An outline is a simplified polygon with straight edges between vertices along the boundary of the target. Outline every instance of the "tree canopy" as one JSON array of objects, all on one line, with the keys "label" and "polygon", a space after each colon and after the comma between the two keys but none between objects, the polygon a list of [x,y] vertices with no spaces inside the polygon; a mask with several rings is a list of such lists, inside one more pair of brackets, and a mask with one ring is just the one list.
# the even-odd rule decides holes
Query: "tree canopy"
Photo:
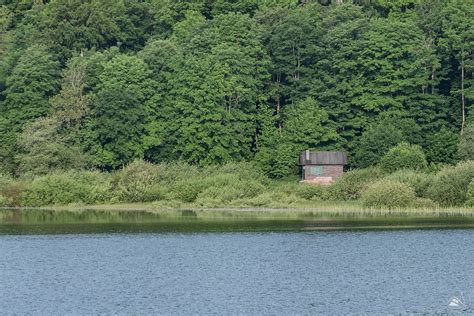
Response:
[{"label": "tree canopy", "polygon": [[377,164],[397,143],[408,142],[423,150],[429,163],[454,163],[459,159],[471,159],[474,88],[473,70],[474,2],[461,0],[400,0],[394,1],[318,0],[191,0],[183,1],[161,0],[7,0],[0,5],[0,170],[18,175],[45,172],[51,168],[68,169],[89,167],[112,171],[136,159],[160,162],[179,160],[202,166],[238,161],[254,161],[270,176],[283,177],[295,172],[299,153],[303,149],[347,151],[350,167],[365,167]]}]

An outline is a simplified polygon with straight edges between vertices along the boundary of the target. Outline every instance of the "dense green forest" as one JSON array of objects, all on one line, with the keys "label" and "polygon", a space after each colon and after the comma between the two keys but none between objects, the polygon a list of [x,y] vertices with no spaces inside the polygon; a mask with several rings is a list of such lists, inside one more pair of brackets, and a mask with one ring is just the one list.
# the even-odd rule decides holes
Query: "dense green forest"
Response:
[{"label": "dense green forest", "polygon": [[389,149],[402,142],[421,146],[429,164],[451,164],[474,157],[474,62],[474,0],[367,0],[363,1],[229,0],[0,0],[0,173],[21,176],[43,175],[55,170],[86,169],[117,170],[135,160],[163,163],[178,161],[200,166],[209,166],[231,162],[253,161],[271,177],[283,177],[294,172],[299,152],[304,149],[343,150],[349,154],[350,167],[368,167],[377,163]]}]

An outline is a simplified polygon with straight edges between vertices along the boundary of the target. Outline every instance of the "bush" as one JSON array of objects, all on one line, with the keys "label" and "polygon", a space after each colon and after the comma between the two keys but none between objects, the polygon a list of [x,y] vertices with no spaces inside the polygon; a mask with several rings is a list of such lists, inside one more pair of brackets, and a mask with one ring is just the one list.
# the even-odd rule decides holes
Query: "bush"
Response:
[{"label": "bush", "polygon": [[14,180],[10,177],[6,175],[0,173],[0,190],[5,187],[10,183]]},{"label": "bush", "polygon": [[430,134],[427,138],[426,155],[428,160],[432,163],[442,163],[451,164],[456,162],[457,150],[459,139],[459,135],[458,133],[443,127],[439,132]]},{"label": "bush", "polygon": [[466,162],[462,162],[455,166],[446,167],[438,173],[437,173],[428,189],[427,195],[433,200],[443,206],[460,206],[465,204],[468,199],[468,189],[471,182],[474,178],[474,161],[468,161]]},{"label": "bush", "polygon": [[225,203],[233,200],[253,197],[264,191],[265,187],[260,181],[255,179],[260,177],[257,175],[248,175],[244,177],[240,174],[236,173],[217,172],[215,174],[199,179],[193,179],[184,181],[180,181],[173,186],[171,191],[168,197],[184,202],[194,202],[199,197],[199,203],[203,204],[207,200],[211,200],[215,203]]},{"label": "bush", "polygon": [[164,186],[169,186],[176,183],[176,182],[181,181],[188,179],[193,179],[201,177],[201,170],[196,166],[192,165],[179,161],[178,162],[168,163],[164,163],[156,164],[152,165],[155,178],[157,183],[159,183]]},{"label": "bush", "polygon": [[398,181],[404,183],[408,185],[415,190],[416,195],[419,197],[427,197],[427,191],[432,182],[435,176],[432,174],[418,172],[411,170],[399,170],[385,177],[385,179],[390,180]]},{"label": "bush", "polygon": [[416,145],[412,145],[403,142],[392,148],[384,155],[380,161],[380,166],[384,171],[389,172],[393,172],[402,169],[419,170],[423,169],[427,167],[427,161],[424,153],[420,146]]},{"label": "bush", "polygon": [[0,189],[0,194],[4,196],[4,197],[8,199],[9,206],[20,206],[21,204],[22,197],[25,190],[26,184],[26,182],[22,181],[11,181],[13,182],[9,182],[1,188]]},{"label": "bush", "polygon": [[473,159],[474,155],[474,123],[467,125],[463,133],[460,138],[458,145],[458,155],[460,159],[466,160]]},{"label": "bush", "polygon": [[11,201],[6,197],[2,195],[0,195],[0,207],[2,207],[9,206]]},{"label": "bush", "polygon": [[209,206],[209,200],[213,206],[221,206],[224,204],[228,204],[232,201],[242,199],[252,198],[264,192],[265,188],[262,184],[255,180],[244,181],[236,179],[236,181],[220,185],[217,183],[210,184],[208,181],[208,186],[201,192],[198,194],[196,202],[202,205]]},{"label": "bush", "polygon": [[195,201],[199,193],[203,191],[206,187],[202,180],[191,180],[187,180],[181,181],[175,184],[168,193],[167,198],[171,200],[176,200],[189,203]]},{"label": "bush", "polygon": [[328,186],[311,184],[298,184],[296,192],[295,190],[295,195],[303,199],[308,200],[328,200],[330,197],[329,188]]},{"label": "bush", "polygon": [[244,200],[236,201],[243,205],[247,205],[253,207],[288,207],[298,202],[300,199],[296,196],[292,194],[286,194],[285,192],[277,191],[269,192],[267,191],[253,198]]},{"label": "bush", "polygon": [[208,206],[210,204],[227,203],[233,200],[253,197],[264,191],[267,178],[253,165],[246,163],[234,163],[221,166],[208,167],[201,172],[199,176],[179,181],[171,186],[171,189],[168,194],[168,199],[189,203],[194,202],[198,199],[198,203]]},{"label": "bush", "polygon": [[332,197],[336,200],[354,200],[359,199],[363,191],[367,188],[369,184],[379,179],[383,176],[383,172],[378,168],[372,167],[370,168],[360,169],[347,172],[341,177],[333,184],[329,188],[330,193]]},{"label": "bush", "polygon": [[87,171],[75,172],[55,173],[48,175],[35,178],[31,183],[27,184],[24,192],[22,196],[21,204],[25,206],[64,205],[73,203],[86,204],[92,204],[109,201],[113,198],[112,192],[112,188],[109,175],[104,173]]},{"label": "bush", "polygon": [[244,179],[246,180],[251,179],[263,182],[267,181],[268,179],[263,173],[260,168],[258,168],[255,164],[247,162],[240,162],[236,163],[228,163],[223,165],[217,166],[210,166],[204,169],[203,172],[205,176],[212,177],[218,174],[232,174],[237,175],[240,179]]},{"label": "bush", "polygon": [[468,191],[468,192],[467,206],[474,206],[474,180],[472,180],[469,186]]},{"label": "bush", "polygon": [[162,199],[162,193],[156,185],[159,179],[159,173],[156,165],[143,161],[134,161],[115,174],[114,175],[114,186],[120,201],[127,202],[147,202]]},{"label": "bush", "polygon": [[362,193],[361,200],[363,206],[369,208],[386,208],[390,209],[406,207],[415,204],[416,198],[415,191],[407,185],[398,181],[383,179],[371,185]]},{"label": "bush", "polygon": [[354,152],[354,159],[358,168],[366,168],[375,165],[386,152],[404,139],[403,135],[400,129],[386,121],[382,121],[371,125],[361,136]]}]

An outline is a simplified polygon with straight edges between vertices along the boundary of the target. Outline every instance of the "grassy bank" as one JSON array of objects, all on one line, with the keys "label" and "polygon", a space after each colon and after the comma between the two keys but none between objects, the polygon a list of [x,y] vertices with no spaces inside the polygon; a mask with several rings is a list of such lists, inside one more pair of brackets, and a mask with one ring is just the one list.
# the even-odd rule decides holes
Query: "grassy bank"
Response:
[{"label": "grassy bank", "polygon": [[171,210],[157,209],[151,204],[121,204],[119,205],[102,205],[82,208],[77,206],[65,208],[53,207],[46,208],[5,210],[0,211],[0,234],[54,234],[87,233],[128,233],[191,232],[232,232],[271,231],[321,231],[346,230],[438,229],[474,228],[474,218],[472,210],[450,209],[424,211],[418,210],[370,210],[347,207],[316,209],[297,208],[287,209],[205,209],[185,210],[175,209]]},{"label": "grassy bank", "polygon": [[79,213],[88,212],[101,212],[111,214],[121,212],[143,212],[170,217],[179,217],[186,212],[194,212],[198,218],[225,218],[229,217],[240,218],[253,218],[268,219],[331,216],[366,216],[370,217],[401,216],[426,216],[430,217],[445,216],[474,216],[474,207],[468,207],[407,208],[365,208],[358,202],[328,202],[317,204],[305,202],[294,204],[290,207],[268,208],[270,207],[225,207],[225,206],[213,208],[199,207],[192,204],[181,204],[173,206],[167,204],[152,202],[154,203],[132,203],[110,204],[84,205],[74,204],[62,206],[61,205],[37,207],[2,207],[0,209],[7,210],[15,209],[20,210],[64,212],[75,212]]},{"label": "grassy bank", "polygon": [[32,178],[13,179],[6,177],[0,177],[0,207],[41,207],[75,209],[121,209],[154,211],[169,210],[208,210],[223,209],[239,212],[251,210],[283,210],[287,213],[302,212],[329,212],[337,214],[390,214],[394,213],[429,214],[469,214],[473,212],[474,202],[474,161],[463,162],[455,166],[448,166],[436,172],[401,170],[389,173],[377,168],[371,168],[349,171],[335,183],[329,186],[321,186],[299,183],[297,178],[278,180],[267,178],[253,165],[246,163],[232,164],[202,168],[177,163],[156,165],[140,161],[131,164],[116,172],[106,173],[95,171],[73,171],[49,174]]}]

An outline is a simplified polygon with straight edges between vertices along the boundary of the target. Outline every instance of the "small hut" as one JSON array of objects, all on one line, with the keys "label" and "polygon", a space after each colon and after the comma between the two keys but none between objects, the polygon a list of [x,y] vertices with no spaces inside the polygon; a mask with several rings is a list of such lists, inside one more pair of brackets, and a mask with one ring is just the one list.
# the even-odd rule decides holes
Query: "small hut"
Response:
[{"label": "small hut", "polygon": [[347,162],[347,156],[345,152],[331,151],[312,151],[306,150],[301,153],[300,158],[300,164],[302,167],[302,183],[330,184],[343,174],[343,169]]}]

